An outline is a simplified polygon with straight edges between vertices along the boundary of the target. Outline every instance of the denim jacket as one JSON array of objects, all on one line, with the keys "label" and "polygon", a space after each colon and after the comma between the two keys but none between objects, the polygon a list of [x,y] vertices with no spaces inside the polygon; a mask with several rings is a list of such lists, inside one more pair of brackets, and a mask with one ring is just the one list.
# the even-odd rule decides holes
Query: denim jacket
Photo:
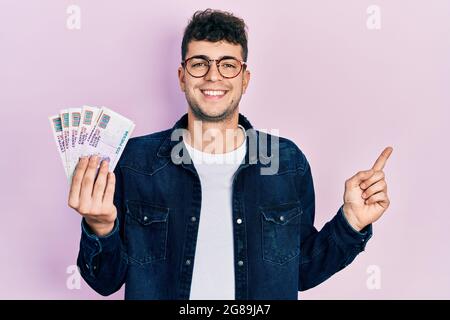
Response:
[{"label": "denim jacket", "polygon": [[[361,252],[372,235],[372,225],[368,226],[359,232],[353,229],[347,221],[341,205],[334,217],[319,231],[314,227],[315,199],[311,168],[304,154],[291,140],[255,130],[245,116],[239,113],[239,122],[247,131],[247,153],[235,174],[232,187],[232,205],[235,283],[235,298],[240,300],[253,299],[298,299],[298,292],[316,286],[349,264]],[[173,150],[184,143],[172,138],[173,130],[187,127],[187,113],[176,122],[172,129],[130,139],[115,169],[116,183],[114,202],[118,212],[113,231],[104,237],[94,235],[83,218],[81,225],[82,232],[77,263],[83,278],[94,290],[103,295],[115,293],[125,282],[125,299],[189,299],[193,271],[202,197],[200,180],[192,162],[178,161]],[[262,174],[264,168],[269,169],[269,144],[277,139],[277,169],[275,173]],[[211,261],[211,272],[214,272],[214,261]]]}]

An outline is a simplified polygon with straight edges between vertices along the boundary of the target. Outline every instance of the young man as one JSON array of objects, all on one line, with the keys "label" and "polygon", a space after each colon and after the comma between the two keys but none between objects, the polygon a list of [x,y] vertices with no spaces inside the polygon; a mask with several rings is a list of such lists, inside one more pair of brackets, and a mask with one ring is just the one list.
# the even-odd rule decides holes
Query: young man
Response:
[{"label": "young man", "polygon": [[[170,129],[130,140],[114,172],[108,172],[107,163],[102,163],[96,178],[99,159],[95,157],[81,159],[76,169],[69,196],[69,205],[82,215],[82,231],[78,263],[82,276],[91,287],[102,295],[114,294],[125,282],[125,299],[297,299],[298,292],[316,286],[349,264],[363,250],[372,233],[371,223],[377,220],[389,206],[383,167],[393,148],[386,148],[370,170],[359,172],[345,182],[344,202],[335,215],[318,233],[314,226],[315,204],[313,183],[310,165],[301,150],[290,140],[257,131],[239,111],[239,103],[249,84],[250,73],[247,67],[247,37],[243,20],[224,12],[208,10],[195,13],[185,31],[182,44],[182,63],[178,71],[180,86],[186,97],[189,111]],[[275,170],[263,172],[275,163]]]}]

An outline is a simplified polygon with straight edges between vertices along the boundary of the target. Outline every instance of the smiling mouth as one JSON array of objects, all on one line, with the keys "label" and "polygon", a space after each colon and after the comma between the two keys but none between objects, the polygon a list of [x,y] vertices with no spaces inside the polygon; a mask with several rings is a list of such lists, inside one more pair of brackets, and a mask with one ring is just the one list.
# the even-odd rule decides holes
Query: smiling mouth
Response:
[{"label": "smiling mouth", "polygon": [[205,98],[208,99],[216,100],[220,99],[225,96],[228,91],[229,90],[217,90],[203,89],[205,90],[200,90]]}]

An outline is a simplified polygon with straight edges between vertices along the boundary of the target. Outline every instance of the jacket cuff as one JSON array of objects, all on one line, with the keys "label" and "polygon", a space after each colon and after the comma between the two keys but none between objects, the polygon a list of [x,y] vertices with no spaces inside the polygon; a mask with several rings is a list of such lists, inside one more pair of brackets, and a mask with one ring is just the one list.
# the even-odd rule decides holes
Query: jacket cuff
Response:
[{"label": "jacket cuff", "polygon": [[336,242],[342,247],[357,247],[360,251],[364,251],[366,245],[369,240],[373,235],[372,230],[372,224],[370,224],[360,231],[355,230],[349,223],[345,216],[342,205],[339,209],[336,215],[333,219],[334,221],[333,236]]},{"label": "jacket cuff", "polygon": [[83,217],[81,224],[82,231],[81,240],[81,245],[88,251],[90,256],[94,256],[102,252],[108,252],[112,251],[117,248],[117,245],[120,245],[119,226],[119,220],[116,218],[113,229],[110,233],[104,236],[98,236],[94,233],[86,222]]},{"label": "jacket cuff", "polygon": [[116,217],[113,230],[107,236],[98,236],[94,233],[86,222],[83,217],[81,224],[82,233],[80,243],[80,253],[83,258],[84,259],[79,261],[79,265],[82,271],[88,273],[91,277],[95,277],[95,273],[99,266],[99,255],[103,252],[108,252],[113,251],[120,245],[119,226],[119,222]]}]

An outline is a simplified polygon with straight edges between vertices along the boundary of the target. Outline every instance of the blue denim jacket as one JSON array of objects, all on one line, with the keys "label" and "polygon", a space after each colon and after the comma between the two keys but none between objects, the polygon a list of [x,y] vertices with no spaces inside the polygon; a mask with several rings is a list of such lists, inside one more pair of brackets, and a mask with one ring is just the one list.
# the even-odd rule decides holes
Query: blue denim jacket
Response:
[{"label": "blue denim jacket", "polygon": [[[125,283],[125,299],[189,299],[202,198],[200,180],[192,163],[174,161],[171,151],[180,143],[171,138],[172,130],[187,127],[187,113],[171,129],[130,139],[116,168],[116,188],[114,201],[118,214],[113,231],[107,236],[99,237],[92,233],[87,224],[82,219],[82,232],[77,263],[84,279],[94,290],[103,295],[113,294]],[[251,152],[251,137],[259,138],[264,136],[267,144],[256,138],[258,149],[268,151],[268,145],[274,136],[254,129],[246,117],[239,113],[239,122],[247,131],[247,153],[236,173],[233,181],[232,202],[235,278],[235,298],[240,300],[249,299],[298,299],[298,292],[316,286],[349,264],[363,250],[372,233],[371,225],[358,232],[351,227],[344,216],[341,205],[334,217],[318,232],[314,226],[315,200],[311,169],[305,156],[292,141],[279,137],[279,155],[276,174],[261,174],[261,168],[269,166],[264,156],[257,156]],[[212,273],[215,261],[211,261]]]}]

